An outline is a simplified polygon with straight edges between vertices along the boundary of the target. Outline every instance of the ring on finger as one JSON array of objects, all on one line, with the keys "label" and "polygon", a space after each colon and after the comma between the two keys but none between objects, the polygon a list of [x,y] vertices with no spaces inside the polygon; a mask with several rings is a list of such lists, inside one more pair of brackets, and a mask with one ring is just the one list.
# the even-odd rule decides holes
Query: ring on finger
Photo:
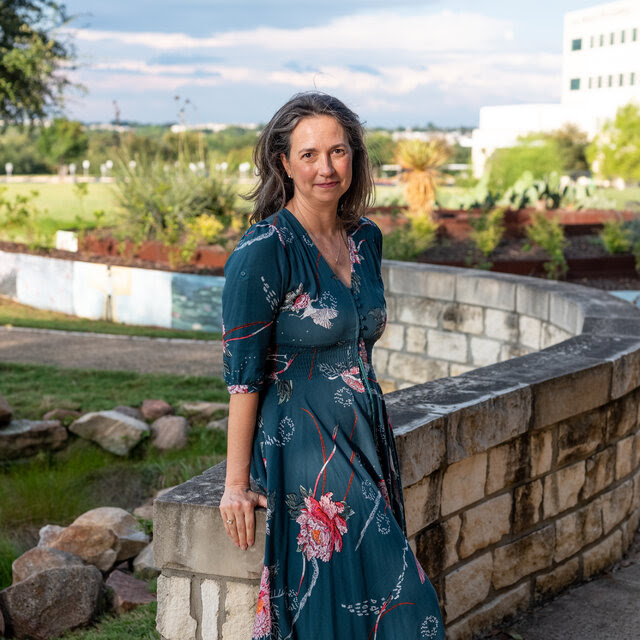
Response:
[{"label": "ring on finger", "polygon": [[232,519],[226,519],[226,523],[230,525],[234,523],[234,520]]}]

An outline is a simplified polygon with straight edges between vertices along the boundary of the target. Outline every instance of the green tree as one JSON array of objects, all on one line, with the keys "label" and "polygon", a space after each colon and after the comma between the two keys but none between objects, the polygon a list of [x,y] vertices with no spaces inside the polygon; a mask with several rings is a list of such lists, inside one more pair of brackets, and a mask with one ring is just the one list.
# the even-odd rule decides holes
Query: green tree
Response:
[{"label": "green tree", "polygon": [[40,119],[59,110],[63,104],[63,92],[72,84],[66,72],[70,69],[69,64],[74,57],[74,50],[71,43],[60,38],[55,29],[69,22],[65,6],[52,0],[1,0],[0,5],[0,117],[6,125],[12,123],[22,124],[28,120]]},{"label": "green tree", "polygon": [[588,169],[588,165],[586,157],[586,149],[589,143],[587,134],[581,130],[574,124],[568,123],[559,129],[551,133],[549,138],[557,143],[557,148],[561,161],[563,170],[568,172],[575,171],[582,171]]},{"label": "green tree", "polygon": [[587,149],[587,158],[594,167],[597,173],[608,178],[619,177],[627,181],[635,181],[640,180],[640,106],[630,103],[619,108],[613,121],[608,120]]},{"label": "green tree", "polygon": [[392,136],[387,132],[381,131],[367,131],[366,137],[365,141],[372,165],[377,168],[384,164],[390,164],[394,162],[396,144],[393,140]]},{"label": "green tree", "polygon": [[56,118],[50,126],[42,128],[38,141],[38,148],[42,154],[54,164],[59,166],[64,163],[79,159],[88,150],[88,138],[82,123],[61,118]]}]

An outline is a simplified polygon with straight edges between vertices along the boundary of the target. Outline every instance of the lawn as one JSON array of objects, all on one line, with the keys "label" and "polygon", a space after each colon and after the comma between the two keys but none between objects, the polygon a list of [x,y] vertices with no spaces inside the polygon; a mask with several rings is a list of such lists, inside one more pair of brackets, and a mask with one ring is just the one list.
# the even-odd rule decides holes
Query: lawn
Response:
[{"label": "lawn", "polygon": [[138,326],[122,324],[101,320],[91,320],[52,311],[38,309],[17,303],[0,295],[0,325],[60,330],[152,337],[159,338],[171,338],[213,340],[221,340],[221,334],[216,332],[193,331],[168,329],[156,327]]}]

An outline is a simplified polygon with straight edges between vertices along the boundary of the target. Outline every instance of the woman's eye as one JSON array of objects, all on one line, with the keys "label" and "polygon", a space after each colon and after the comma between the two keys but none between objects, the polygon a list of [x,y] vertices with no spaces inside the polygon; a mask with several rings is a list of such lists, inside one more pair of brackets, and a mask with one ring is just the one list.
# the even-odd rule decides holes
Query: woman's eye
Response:
[{"label": "woman's eye", "polygon": [[312,154],[311,152],[307,152],[302,155],[303,158],[311,158]]},{"label": "woman's eye", "polygon": [[342,148],[338,148],[334,150],[334,153],[341,155],[345,153],[345,150]]}]

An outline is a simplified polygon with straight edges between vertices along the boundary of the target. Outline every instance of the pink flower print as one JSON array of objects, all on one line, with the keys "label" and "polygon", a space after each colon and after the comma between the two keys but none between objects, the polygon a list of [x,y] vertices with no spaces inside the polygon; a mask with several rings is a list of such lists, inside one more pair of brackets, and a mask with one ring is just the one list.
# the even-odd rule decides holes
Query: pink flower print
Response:
[{"label": "pink flower print", "polygon": [[360,339],[358,347],[359,349],[359,355],[363,363],[366,365],[368,364],[368,359],[366,347],[363,339]]},{"label": "pink flower print", "polygon": [[310,297],[308,293],[303,293],[298,295],[292,305],[292,309],[296,311],[300,311],[305,309],[310,303]]},{"label": "pink flower print", "polygon": [[364,393],[365,387],[359,375],[359,369],[356,365],[350,369],[343,371],[340,375],[345,383],[351,388],[357,392]]},{"label": "pink flower print", "polygon": [[349,234],[348,241],[350,257],[351,264],[360,264],[362,260],[358,252],[358,248],[355,243],[352,237]]},{"label": "pink flower print", "polygon": [[328,492],[321,497],[319,502],[311,496],[304,497],[306,507],[302,509],[296,521],[301,527],[297,540],[299,548],[305,554],[307,559],[318,558],[326,563],[330,560],[334,551],[342,551],[342,537],[347,531],[346,521],[341,515],[345,509],[345,503],[332,501],[333,492]]},{"label": "pink flower print", "polygon": [[270,590],[269,572],[268,568],[264,565],[262,573],[257,606],[252,637],[252,640],[255,640],[266,636],[270,636],[271,630]]},{"label": "pink flower print", "polygon": [[248,393],[248,385],[236,384],[238,385],[232,385],[228,386],[228,390],[229,394],[246,393]]}]

